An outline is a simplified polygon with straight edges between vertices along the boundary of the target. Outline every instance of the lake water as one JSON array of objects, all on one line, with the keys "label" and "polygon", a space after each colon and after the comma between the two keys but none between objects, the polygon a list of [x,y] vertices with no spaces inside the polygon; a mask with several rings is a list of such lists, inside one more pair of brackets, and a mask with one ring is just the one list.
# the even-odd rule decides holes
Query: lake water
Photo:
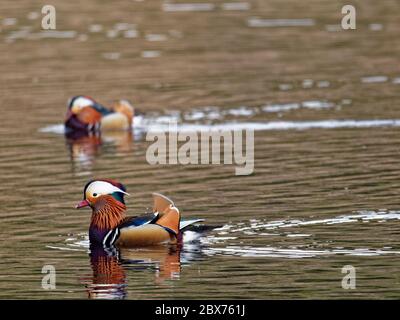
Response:
[{"label": "lake water", "polygon": [[[73,299],[102,298],[153,299],[264,298],[400,298],[400,279],[398,268],[400,261],[399,147],[400,101],[399,21],[400,5],[397,1],[357,1],[357,29],[345,31],[340,28],[341,8],[346,2],[310,1],[308,6],[293,0],[255,1],[136,1],[112,3],[91,0],[78,4],[53,1],[57,11],[57,30],[44,32],[40,30],[41,1],[16,1],[4,0],[0,10],[0,103],[2,123],[0,129],[0,215],[2,224],[0,258],[0,298],[64,298]],[[124,182],[131,196],[127,198],[128,215],[140,214],[152,207],[151,192],[164,193],[173,199],[185,218],[204,218],[207,224],[221,226],[198,241],[186,241],[180,248],[160,247],[123,250],[119,255],[89,255],[87,232],[91,212],[73,208],[81,198],[83,185],[94,177],[112,178]],[[163,128],[173,118],[185,132],[205,130],[255,129],[255,152],[254,173],[248,176],[235,176],[235,165],[150,165],[145,158],[150,142],[145,139],[148,128]],[[107,106],[117,99],[127,98],[144,114],[137,118],[134,133],[118,132],[74,140],[64,137],[62,125],[68,98],[78,94],[88,94]],[[42,289],[42,267],[51,264],[56,270],[56,290]],[[342,267],[352,265],[356,271],[356,290],[342,289]]]}]

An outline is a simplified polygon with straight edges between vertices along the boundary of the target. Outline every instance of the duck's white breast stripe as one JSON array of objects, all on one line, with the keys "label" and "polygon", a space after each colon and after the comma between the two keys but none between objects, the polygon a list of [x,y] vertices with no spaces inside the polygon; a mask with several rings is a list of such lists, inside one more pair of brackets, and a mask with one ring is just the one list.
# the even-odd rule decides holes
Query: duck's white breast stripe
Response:
[{"label": "duck's white breast stripe", "polygon": [[116,228],[115,231],[112,241],[111,240],[110,245],[113,245],[116,239],[116,238],[119,234],[119,230],[120,229]]},{"label": "duck's white breast stripe", "polygon": [[106,235],[103,240],[103,244],[105,247],[108,238],[110,235],[114,230],[110,230]]}]

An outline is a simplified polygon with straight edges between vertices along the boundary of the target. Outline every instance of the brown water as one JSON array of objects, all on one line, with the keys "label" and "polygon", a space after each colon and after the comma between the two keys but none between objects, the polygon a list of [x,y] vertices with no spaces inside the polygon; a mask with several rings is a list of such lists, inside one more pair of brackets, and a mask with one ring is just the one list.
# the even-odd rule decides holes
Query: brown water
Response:
[{"label": "brown water", "polygon": [[[308,1],[250,1],[233,11],[221,1],[204,1],[206,11],[170,12],[174,8],[161,1],[115,1],[106,5],[103,1],[67,2],[53,1],[57,11],[57,33],[47,38],[39,38],[41,1],[3,1],[0,6],[0,103],[2,124],[0,128],[0,201],[1,205],[0,298],[52,298],[125,297],[131,299],[168,298],[398,298],[400,285],[398,266],[400,259],[399,163],[398,104],[400,98],[399,21],[400,6],[397,1],[354,1],[357,9],[357,31],[334,31],[340,22],[342,2]],[[148,165],[145,155],[148,145],[144,132],[108,134],[98,138],[69,141],[60,132],[68,98],[77,94],[89,94],[106,105],[119,98],[127,98],[151,120],[178,115],[181,125],[230,125],[233,121],[245,127],[259,126],[255,133],[255,170],[251,176],[234,176],[234,165],[216,166]],[[88,256],[87,237],[90,212],[73,210],[73,206],[80,199],[84,184],[93,177],[114,178],[124,183],[132,195],[126,200],[131,214],[141,213],[151,206],[151,192],[165,193],[173,199],[185,217],[202,217],[209,223],[223,225],[197,243],[186,243],[179,251],[165,247],[121,252],[122,260],[111,257],[95,262]],[[43,291],[41,270],[45,264],[56,267],[57,290]],[[341,268],[352,264],[357,270],[357,289],[343,290]],[[254,23],[269,25],[269,19],[312,19],[291,27],[253,27]],[[67,35],[62,31],[76,31],[70,38],[53,38]]]}]

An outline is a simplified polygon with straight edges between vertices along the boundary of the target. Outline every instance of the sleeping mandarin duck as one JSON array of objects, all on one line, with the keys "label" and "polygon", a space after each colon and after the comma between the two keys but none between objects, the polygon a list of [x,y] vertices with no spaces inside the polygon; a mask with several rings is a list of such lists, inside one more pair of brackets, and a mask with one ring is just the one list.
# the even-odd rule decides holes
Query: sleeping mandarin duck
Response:
[{"label": "sleeping mandarin duck", "polygon": [[131,129],[134,115],[134,109],[130,103],[125,100],[121,100],[114,104],[112,108],[109,109],[101,105],[91,98],[86,96],[75,96],[68,101],[68,109],[65,122],[65,127],[70,130],[76,131],[93,132],[101,130],[127,130]]},{"label": "sleeping mandarin duck", "polygon": [[196,223],[204,220],[201,219],[181,221],[180,213],[171,200],[161,194],[153,193],[154,206],[152,213],[136,217],[126,217],[125,214],[126,209],[124,196],[128,194],[125,187],[120,183],[113,180],[94,180],[87,183],[84,189],[84,198],[76,207],[77,209],[89,206],[92,210],[91,221],[89,231],[89,239],[92,244],[99,244],[106,247],[114,245],[118,247],[133,247],[155,245],[165,243],[178,244],[182,239],[183,232],[187,230]]}]

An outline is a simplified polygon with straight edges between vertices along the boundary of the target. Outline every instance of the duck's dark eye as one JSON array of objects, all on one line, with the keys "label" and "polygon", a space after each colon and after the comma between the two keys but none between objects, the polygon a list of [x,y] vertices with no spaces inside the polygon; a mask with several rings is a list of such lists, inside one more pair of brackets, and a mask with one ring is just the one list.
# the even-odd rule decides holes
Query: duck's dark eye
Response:
[{"label": "duck's dark eye", "polygon": [[93,193],[93,197],[97,197],[98,194],[97,193]]}]

